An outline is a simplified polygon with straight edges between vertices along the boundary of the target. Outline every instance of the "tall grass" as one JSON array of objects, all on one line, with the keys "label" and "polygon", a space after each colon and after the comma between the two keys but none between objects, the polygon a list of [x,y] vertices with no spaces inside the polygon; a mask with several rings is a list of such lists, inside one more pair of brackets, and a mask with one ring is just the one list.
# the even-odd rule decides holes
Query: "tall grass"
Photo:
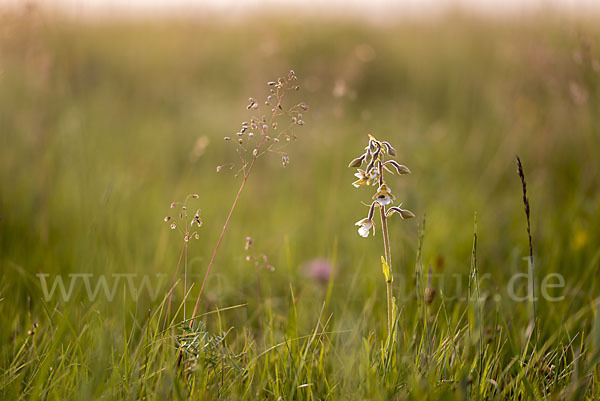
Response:
[{"label": "tall grass", "polygon": [[[551,14],[519,20],[492,20],[451,13],[435,22],[411,20],[374,26],[363,22],[284,16],[240,24],[202,19],[79,22],[32,11],[0,16],[0,316],[0,399],[474,399],[598,399],[598,281],[600,211],[598,130],[600,34],[593,16],[575,20]],[[256,165],[241,206],[231,221],[201,298],[196,327],[181,330],[180,322],[189,317],[240,179],[214,169],[238,154],[222,137],[236,135],[249,93],[260,93],[271,76],[291,66],[303,80],[303,97],[313,110],[283,174],[279,157]],[[371,131],[390,141],[414,174],[394,188],[424,223],[389,225],[394,258],[395,332],[393,352],[381,353],[388,329],[386,297],[381,284],[380,245],[357,239],[352,225],[364,211],[363,196],[348,185],[346,165]],[[76,273],[99,275],[129,274],[168,275],[157,300],[144,291],[134,300],[126,285],[120,285],[112,302],[101,294],[91,301],[84,285],[76,284],[68,301],[57,295],[46,302],[38,273],[48,274],[47,282]],[[181,251],[181,242],[162,221],[166,204],[197,192],[204,224],[188,254],[186,287],[178,283],[169,302],[174,268]],[[506,287],[514,274],[526,272],[529,252],[521,201],[522,187],[512,165],[517,152],[526,166],[532,237],[535,241],[536,337],[532,337],[529,303],[511,300]],[[259,270],[260,298],[256,293],[257,271],[246,259],[245,238],[253,237],[256,255],[266,255],[272,269]],[[548,288],[548,295],[565,298],[554,302],[542,297],[541,284],[549,273],[561,273],[565,288]],[[314,259],[325,260],[326,279],[318,279],[306,271]],[[181,342],[187,340],[192,363],[177,365]],[[515,294],[526,297],[528,281],[517,280]],[[474,242],[472,212],[478,211]]]}]

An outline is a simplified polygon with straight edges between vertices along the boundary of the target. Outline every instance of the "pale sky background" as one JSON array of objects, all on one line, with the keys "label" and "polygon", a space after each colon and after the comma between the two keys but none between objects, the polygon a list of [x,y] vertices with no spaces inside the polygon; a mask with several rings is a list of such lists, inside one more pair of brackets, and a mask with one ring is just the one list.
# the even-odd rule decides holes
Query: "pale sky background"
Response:
[{"label": "pale sky background", "polygon": [[537,10],[552,10],[563,13],[574,14],[600,13],[600,0],[332,0],[328,1],[308,0],[136,0],[0,0],[0,6],[21,6],[27,1],[41,5],[45,8],[56,8],[75,16],[147,15],[160,14],[184,14],[208,12],[233,16],[242,15],[248,12],[259,12],[265,8],[275,10],[298,10],[304,13],[331,14],[348,14],[362,16],[369,18],[413,16],[418,15],[428,15],[446,11],[450,8],[457,7],[472,12],[488,14],[519,14]]}]

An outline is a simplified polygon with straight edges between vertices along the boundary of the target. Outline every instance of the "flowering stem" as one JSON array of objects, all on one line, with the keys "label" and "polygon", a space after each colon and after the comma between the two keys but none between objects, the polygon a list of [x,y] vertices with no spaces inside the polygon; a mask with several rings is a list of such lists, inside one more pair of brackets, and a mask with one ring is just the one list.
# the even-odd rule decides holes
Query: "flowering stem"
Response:
[{"label": "flowering stem", "polygon": [[[233,203],[227,217],[213,253],[206,272],[204,277],[200,291],[196,301],[194,309],[192,315],[192,319],[194,319],[198,310],[200,300],[204,290],[208,277],[221,244],[223,238],[228,226],[241,194],[245,186],[247,180],[254,165],[255,161],[257,157],[255,155],[252,159],[248,168],[245,172],[243,179]],[[193,320],[191,320],[189,325],[193,325]]]},{"label": "flowering stem", "polygon": [[393,316],[392,315],[393,306],[392,301],[392,278],[391,255],[391,249],[390,247],[386,213],[385,206],[380,205],[380,212],[382,228],[382,232],[384,244],[385,259],[389,269],[389,279],[386,280],[387,290],[388,323],[388,344],[390,343],[392,335]]}]

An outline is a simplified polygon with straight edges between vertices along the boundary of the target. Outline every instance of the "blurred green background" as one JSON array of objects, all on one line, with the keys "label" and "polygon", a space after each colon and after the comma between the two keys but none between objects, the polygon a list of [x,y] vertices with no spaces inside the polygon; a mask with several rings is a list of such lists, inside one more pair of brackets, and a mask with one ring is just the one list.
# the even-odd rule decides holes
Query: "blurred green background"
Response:
[{"label": "blurred green background", "polygon": [[[409,19],[378,23],[346,18],[264,14],[245,19],[190,18],[118,19],[81,21],[34,11],[3,14],[0,20],[0,304],[3,364],[13,355],[15,338],[27,331],[33,322],[46,322],[47,310],[72,308],[76,317],[93,310],[118,327],[130,314],[143,316],[158,303],[143,297],[136,303],[119,287],[117,300],[89,302],[81,285],[68,308],[59,298],[44,306],[37,273],[57,274],[167,274],[163,294],[174,274],[182,239],[163,222],[171,203],[198,192],[189,208],[201,208],[204,222],[199,240],[190,242],[189,268],[194,298],[241,178],[226,169],[217,174],[215,166],[238,161],[234,145],[226,141],[248,117],[247,97],[266,98],[268,82],[294,69],[302,89],[293,96],[311,106],[303,126],[295,131],[299,139],[287,148],[292,163],[284,169],[277,154],[261,158],[249,180],[214,267],[200,310],[247,303],[223,316],[229,327],[256,327],[259,323],[255,268],[245,260],[245,236],[254,237],[253,253],[266,254],[276,271],[259,270],[261,296],[284,321],[293,288],[301,332],[309,332],[325,298],[326,287],[306,274],[305,263],[315,258],[334,260],[336,277],[329,308],[336,330],[353,329],[363,320],[385,329],[385,289],[378,256],[384,253],[379,237],[359,238],[353,223],[366,216],[372,190],[350,186],[354,176],[347,163],[362,152],[369,133],[396,146],[399,162],[413,170],[411,175],[388,179],[398,201],[417,215],[417,219],[390,222],[397,295],[409,308],[414,296],[413,276],[419,225],[427,215],[422,261],[448,280],[442,294],[466,296],[473,231],[473,214],[478,214],[480,272],[492,274],[481,286],[486,295],[500,294],[503,314],[527,322],[526,307],[507,298],[505,286],[512,275],[526,269],[527,235],[515,154],[523,160],[532,210],[532,232],[538,279],[553,271],[565,276],[565,288],[553,293],[566,299],[553,304],[540,299],[541,325],[549,331],[598,295],[600,202],[600,29],[596,19],[543,14],[517,18],[478,17],[450,12],[439,18]],[[460,274],[464,286],[454,294],[453,274]]]}]

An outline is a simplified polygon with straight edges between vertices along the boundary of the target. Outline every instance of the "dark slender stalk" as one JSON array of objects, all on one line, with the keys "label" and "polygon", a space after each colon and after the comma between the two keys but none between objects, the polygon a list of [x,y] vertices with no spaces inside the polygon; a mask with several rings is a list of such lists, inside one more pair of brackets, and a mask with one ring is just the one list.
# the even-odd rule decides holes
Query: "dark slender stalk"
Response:
[{"label": "dark slender stalk", "polygon": [[[477,243],[478,239],[477,220],[477,212],[474,215],[474,228],[471,263],[471,273],[475,286],[476,297],[475,302],[477,303],[479,315],[479,372],[478,383],[480,387],[483,373],[483,324],[484,326],[483,308],[480,290],[477,262]],[[471,284],[471,280],[469,280],[469,293],[471,292],[470,288]],[[469,301],[472,302],[471,298],[471,294],[469,294]]]},{"label": "dark slender stalk", "polygon": [[518,169],[518,174],[521,180],[522,188],[524,209],[526,217],[529,251],[528,272],[531,276],[529,289],[533,310],[533,324],[536,325],[536,307],[535,284],[535,275],[531,232],[530,217],[530,206],[527,194],[526,182],[523,167],[518,154],[516,157]]}]

